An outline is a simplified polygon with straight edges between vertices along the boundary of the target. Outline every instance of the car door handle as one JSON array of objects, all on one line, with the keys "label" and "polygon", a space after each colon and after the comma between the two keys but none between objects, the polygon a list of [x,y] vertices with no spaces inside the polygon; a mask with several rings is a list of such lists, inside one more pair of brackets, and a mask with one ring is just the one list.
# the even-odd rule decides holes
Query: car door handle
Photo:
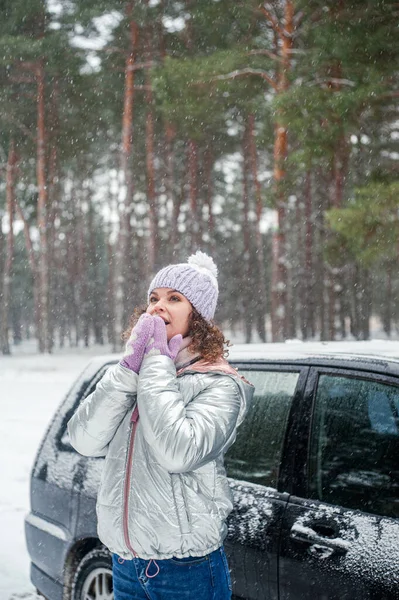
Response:
[{"label": "car door handle", "polygon": [[340,552],[347,552],[351,546],[350,542],[339,538],[331,538],[320,535],[312,528],[295,523],[292,527],[290,533],[290,538],[310,544],[316,544]]}]

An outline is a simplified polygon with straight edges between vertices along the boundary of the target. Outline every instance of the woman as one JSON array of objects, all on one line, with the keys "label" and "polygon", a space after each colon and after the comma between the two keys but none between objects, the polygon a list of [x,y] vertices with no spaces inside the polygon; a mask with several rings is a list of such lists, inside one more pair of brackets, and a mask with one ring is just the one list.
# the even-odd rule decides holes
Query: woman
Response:
[{"label": "woman", "polygon": [[156,274],[149,287],[147,307],[132,329],[122,361],[108,370],[91,395],[85,399],[68,424],[72,444],[81,455],[106,456],[97,502],[98,536],[113,554],[114,600],[152,599],[223,600],[231,598],[231,580],[222,544],[227,532],[226,519],[232,508],[231,496],[223,464],[223,455],[235,439],[237,427],[244,417],[254,389],[225,360],[224,335],[212,322],[218,297],[217,270],[213,260],[199,251],[185,263],[167,266]]}]

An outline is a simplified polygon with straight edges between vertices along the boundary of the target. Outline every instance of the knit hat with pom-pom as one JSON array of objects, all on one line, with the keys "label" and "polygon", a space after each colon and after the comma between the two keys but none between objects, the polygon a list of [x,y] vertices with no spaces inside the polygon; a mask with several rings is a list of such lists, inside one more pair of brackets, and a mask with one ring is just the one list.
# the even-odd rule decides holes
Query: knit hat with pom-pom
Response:
[{"label": "knit hat with pom-pom", "polygon": [[198,251],[189,257],[187,263],[166,266],[157,273],[151,282],[148,291],[148,301],[152,291],[156,288],[171,288],[179,292],[184,295],[202,316],[207,321],[211,320],[215,313],[218,295],[217,268],[212,258],[201,251]]}]

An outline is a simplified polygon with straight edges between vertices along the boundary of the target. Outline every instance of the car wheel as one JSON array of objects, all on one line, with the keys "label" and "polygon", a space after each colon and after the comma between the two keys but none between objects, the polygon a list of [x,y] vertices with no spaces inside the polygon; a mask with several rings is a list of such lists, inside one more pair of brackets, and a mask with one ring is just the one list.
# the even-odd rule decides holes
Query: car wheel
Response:
[{"label": "car wheel", "polygon": [[99,547],[94,549],[83,557],[77,566],[73,580],[72,587],[71,600],[113,600],[112,567],[112,559],[110,554],[104,547]]}]

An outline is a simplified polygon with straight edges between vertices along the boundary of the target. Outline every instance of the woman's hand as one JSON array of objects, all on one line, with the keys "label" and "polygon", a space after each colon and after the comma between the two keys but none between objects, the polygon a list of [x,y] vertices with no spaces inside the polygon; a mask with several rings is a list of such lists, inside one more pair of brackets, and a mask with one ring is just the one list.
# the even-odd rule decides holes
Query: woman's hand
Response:
[{"label": "woman's hand", "polygon": [[126,344],[125,352],[123,358],[120,362],[121,365],[139,374],[140,367],[148,344],[154,333],[154,317],[147,313],[143,313],[140,317],[136,324],[133,328]]},{"label": "woman's hand", "polygon": [[181,334],[178,334],[171,338],[169,343],[167,339],[166,325],[162,318],[158,316],[154,316],[152,317],[154,324],[153,336],[149,340],[145,349],[145,356],[162,355],[167,356],[174,361],[180,349],[183,338]]}]

